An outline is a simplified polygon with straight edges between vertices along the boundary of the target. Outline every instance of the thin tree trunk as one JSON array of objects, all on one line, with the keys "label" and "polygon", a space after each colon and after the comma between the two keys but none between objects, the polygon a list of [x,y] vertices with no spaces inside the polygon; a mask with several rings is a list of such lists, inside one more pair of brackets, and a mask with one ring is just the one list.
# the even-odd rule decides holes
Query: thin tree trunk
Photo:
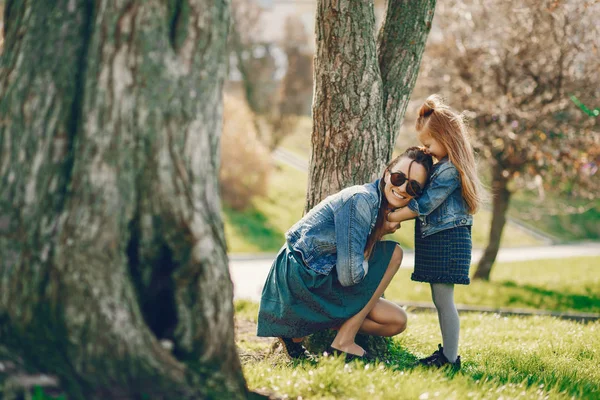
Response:
[{"label": "thin tree trunk", "polygon": [[379,63],[383,84],[383,96],[382,103],[387,124],[387,129],[390,134],[389,152],[384,159],[388,161],[391,157],[391,152],[404,117],[406,109],[418,75],[422,57],[434,15],[436,0],[412,1],[408,0],[389,1],[385,19],[378,36],[378,51]]},{"label": "thin tree trunk", "polygon": [[436,0],[413,2],[406,0],[389,2],[385,20],[379,33],[377,44],[374,36],[375,22],[372,1],[328,0],[318,0],[316,31],[317,48],[314,67],[315,81],[313,108],[312,151],[309,170],[309,179],[305,211],[309,210],[326,196],[348,186],[367,182],[376,178],[390,159],[407,104],[418,74],[419,66],[433,18]]},{"label": "thin tree trunk", "polygon": [[492,268],[496,259],[500,247],[500,243],[503,230],[506,223],[506,215],[509,205],[511,193],[507,187],[508,183],[508,179],[502,175],[503,169],[497,163],[493,170],[493,180],[492,184],[493,202],[492,220],[488,244],[474,274],[474,279],[489,281]]},{"label": "thin tree trunk", "polygon": [[[0,91],[0,345],[11,349],[35,370],[57,375],[72,399],[149,397],[159,399],[186,398],[245,398],[247,394],[233,338],[232,284],[228,272],[216,178],[219,164],[219,140],[229,12],[227,1],[79,1],[30,1],[6,2],[6,41],[1,63]],[[163,337],[175,343],[172,354],[158,343]]]}]

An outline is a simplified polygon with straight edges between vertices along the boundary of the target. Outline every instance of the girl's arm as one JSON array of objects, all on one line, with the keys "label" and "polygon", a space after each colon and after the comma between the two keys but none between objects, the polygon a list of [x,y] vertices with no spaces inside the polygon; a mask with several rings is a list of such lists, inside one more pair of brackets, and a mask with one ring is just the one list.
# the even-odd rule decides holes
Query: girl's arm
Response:
[{"label": "girl's arm", "polygon": [[352,286],[363,280],[368,271],[368,262],[364,257],[364,249],[367,243],[368,231],[372,221],[371,211],[371,207],[367,199],[362,194],[356,194],[349,199],[342,208],[335,213],[334,217],[336,238],[337,256],[336,268],[338,275],[338,280],[342,286]]},{"label": "girl's arm", "polygon": [[389,213],[387,217],[387,220],[391,222],[397,222],[397,223],[405,221],[414,218],[418,215],[408,207],[403,207],[398,209],[397,209]]},{"label": "girl's arm", "polygon": [[460,186],[460,179],[459,174],[454,166],[449,166],[443,170],[433,179],[430,182],[423,192],[422,196],[417,199],[412,199],[407,206],[392,213],[388,216],[389,221],[395,221],[399,222],[419,216],[428,215],[442,204],[450,194]]}]

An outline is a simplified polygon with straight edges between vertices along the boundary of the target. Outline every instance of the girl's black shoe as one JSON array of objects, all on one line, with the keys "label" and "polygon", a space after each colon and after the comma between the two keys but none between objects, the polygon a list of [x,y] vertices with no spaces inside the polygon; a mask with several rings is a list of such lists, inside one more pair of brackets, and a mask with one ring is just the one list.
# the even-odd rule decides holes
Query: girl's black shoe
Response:
[{"label": "girl's black shoe", "polygon": [[299,343],[294,342],[291,338],[277,337],[282,346],[283,350],[289,358],[294,359],[308,359],[308,353],[305,347]]},{"label": "girl's black shoe", "polygon": [[439,345],[438,343],[438,350],[435,351],[431,356],[424,358],[418,360],[418,364],[427,366],[428,365],[438,359],[441,354],[443,357],[443,348],[440,343]]},{"label": "girl's black shoe", "polygon": [[429,367],[433,367],[440,368],[445,366],[449,366],[456,371],[460,370],[461,366],[461,360],[459,355],[453,363],[449,361],[443,352],[443,347],[438,343],[438,350],[436,351],[430,356],[419,360],[417,364]]}]

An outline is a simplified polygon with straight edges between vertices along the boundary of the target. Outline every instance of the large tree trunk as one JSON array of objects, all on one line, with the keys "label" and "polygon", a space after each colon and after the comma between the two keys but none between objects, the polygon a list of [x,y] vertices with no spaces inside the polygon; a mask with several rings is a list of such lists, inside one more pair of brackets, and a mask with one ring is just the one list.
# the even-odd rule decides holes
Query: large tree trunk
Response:
[{"label": "large tree trunk", "polygon": [[503,175],[503,168],[497,164],[493,167],[492,176],[492,185],[493,203],[492,220],[488,244],[474,274],[474,279],[484,280],[489,281],[492,268],[497,256],[500,246],[501,237],[506,221],[506,215],[509,205],[511,193],[508,189],[508,178]]},{"label": "large tree trunk", "polygon": [[[317,48],[314,67],[315,85],[313,113],[312,152],[310,163],[306,208],[306,212],[328,195],[355,184],[363,184],[374,179],[381,173],[391,156],[401,122],[418,73],[420,61],[433,18],[436,0],[419,1],[389,1],[386,17],[376,42],[374,34],[375,24],[373,1],[335,0],[318,0],[316,30]],[[379,356],[382,346],[375,341],[367,350]],[[313,348],[320,349],[324,343],[309,342]]]},{"label": "large tree trunk", "polygon": [[[57,375],[72,399],[140,398],[144,394],[153,399],[194,398],[245,398],[247,394],[233,338],[232,284],[228,272],[216,178],[219,162],[219,140],[229,14],[227,1],[189,0],[157,1],[28,1],[7,1],[6,6],[5,47],[1,62],[0,139],[0,343],[22,358],[31,369]],[[160,346],[159,339],[169,339],[175,345],[172,352]]]}]

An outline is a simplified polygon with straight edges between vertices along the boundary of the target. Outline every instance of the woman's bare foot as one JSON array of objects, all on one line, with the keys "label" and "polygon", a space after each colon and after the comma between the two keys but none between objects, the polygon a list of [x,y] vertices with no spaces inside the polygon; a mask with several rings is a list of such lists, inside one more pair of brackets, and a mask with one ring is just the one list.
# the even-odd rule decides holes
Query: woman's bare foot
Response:
[{"label": "woman's bare foot", "polygon": [[331,345],[332,348],[349,354],[355,355],[360,357],[364,355],[366,352],[364,349],[355,343],[352,343],[348,345],[342,345],[334,342]]}]

